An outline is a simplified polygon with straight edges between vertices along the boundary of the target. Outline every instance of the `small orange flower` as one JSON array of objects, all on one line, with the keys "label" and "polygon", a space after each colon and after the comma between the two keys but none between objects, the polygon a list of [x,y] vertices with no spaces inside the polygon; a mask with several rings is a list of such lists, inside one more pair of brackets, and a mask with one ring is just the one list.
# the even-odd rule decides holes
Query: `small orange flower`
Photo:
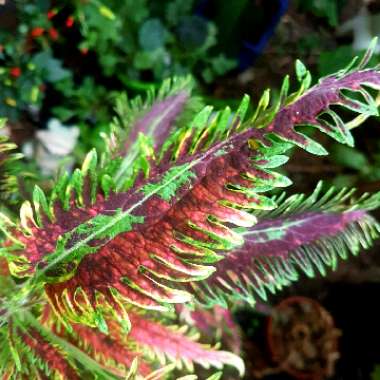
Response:
[{"label": "small orange flower", "polygon": [[66,26],[67,28],[71,28],[73,26],[74,22],[75,21],[73,16],[72,15],[70,16],[66,19]]},{"label": "small orange flower", "polygon": [[47,16],[49,20],[53,18],[57,13],[57,10],[53,9],[52,9],[48,11]]},{"label": "small orange flower", "polygon": [[45,32],[44,28],[40,27],[36,27],[31,30],[30,35],[34,38],[39,37]]},{"label": "small orange flower", "polygon": [[18,78],[21,74],[22,73],[20,68],[18,67],[14,67],[10,69],[10,75],[15,78]]},{"label": "small orange flower", "polygon": [[53,27],[52,26],[49,30],[49,34],[52,40],[57,40],[59,36],[59,34],[57,30]]}]

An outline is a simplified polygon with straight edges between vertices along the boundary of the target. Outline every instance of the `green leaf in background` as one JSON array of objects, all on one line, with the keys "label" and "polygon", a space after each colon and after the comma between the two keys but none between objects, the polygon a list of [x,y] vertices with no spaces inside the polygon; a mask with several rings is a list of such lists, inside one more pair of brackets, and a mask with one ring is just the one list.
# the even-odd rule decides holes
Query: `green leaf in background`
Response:
[{"label": "green leaf in background", "polygon": [[51,4],[50,0],[38,0],[36,1],[36,5],[41,11],[42,12],[47,12],[51,6]]},{"label": "green leaf in background", "polygon": [[339,174],[341,175],[337,175],[332,181],[332,185],[339,189],[341,189],[345,187],[354,187],[357,182],[358,176],[354,174],[350,175],[346,174]]},{"label": "green leaf in background", "polygon": [[334,162],[347,168],[357,170],[361,172],[366,172],[370,170],[370,165],[366,156],[366,155],[357,149],[346,146],[340,145],[334,145],[334,146],[331,152],[331,157]]},{"label": "green leaf in background", "polygon": [[329,24],[334,27],[338,25],[338,4],[336,1],[328,0],[302,0],[298,2],[300,8],[307,11],[311,11],[315,15],[318,17],[326,18]]},{"label": "green leaf in background", "polygon": [[209,32],[209,27],[207,21],[200,17],[195,15],[193,16],[187,16],[182,19],[178,26],[177,30],[177,34],[181,45],[187,50],[198,49],[204,46],[208,38]]},{"label": "green leaf in background", "polygon": [[[145,19],[149,17],[149,13],[148,0],[124,0],[122,3],[125,7],[123,8],[128,10],[128,18],[137,24],[141,24]],[[121,4],[121,3],[120,1],[116,1],[116,4]],[[115,0],[113,3],[115,4]]]},{"label": "green leaf in background", "polygon": [[174,0],[167,5],[166,12],[166,18],[168,23],[173,26],[179,23],[180,19],[184,17],[185,15],[189,14],[192,8],[194,1],[192,0]]},{"label": "green leaf in background", "polygon": [[49,51],[43,51],[33,56],[32,62],[36,67],[37,70],[39,70],[48,82],[56,82],[66,78],[70,77],[71,74],[69,70],[64,69],[61,61],[53,57]]},{"label": "green leaf in background", "polygon": [[337,3],[333,1],[329,0],[315,0],[313,6],[313,10],[316,15],[322,17],[326,17],[328,21],[331,26],[337,26],[338,22],[338,12]]},{"label": "green leaf in background", "polygon": [[380,380],[380,365],[376,365],[378,366],[375,366],[374,370],[371,375],[371,380]]},{"label": "green leaf in background", "polygon": [[108,9],[110,13],[106,16],[107,10],[108,8],[101,5],[97,6],[96,4],[87,1],[80,9],[79,13],[82,26],[82,33],[86,40],[87,47],[92,48],[100,47],[102,48],[112,43],[117,43],[121,36],[122,20],[117,17],[112,20],[112,14],[117,14],[112,9]]},{"label": "green leaf in background", "polygon": [[164,46],[166,38],[166,30],[164,26],[159,19],[155,18],[153,19],[149,19],[143,23],[139,31],[139,43],[142,49],[147,50],[145,51],[155,50]]},{"label": "green leaf in background", "polygon": [[156,49],[152,51],[138,51],[135,56],[134,59],[133,63],[136,68],[140,70],[145,70],[153,68],[157,63],[158,62],[162,61],[165,55],[165,51],[162,49]]},{"label": "green leaf in background", "polygon": [[214,72],[218,75],[222,75],[226,73],[228,71],[236,67],[238,62],[234,59],[227,58],[224,54],[220,54],[217,56],[212,58],[210,62]]},{"label": "green leaf in background", "polygon": [[202,77],[206,83],[211,83],[216,77],[224,74],[237,66],[237,60],[227,58],[224,54],[219,54],[218,56],[210,58],[208,62],[210,65],[204,68],[202,72]]},{"label": "green leaf in background", "polygon": [[319,75],[325,76],[330,74],[349,64],[352,59],[355,55],[355,53],[350,45],[344,45],[346,46],[341,46],[331,51],[326,51],[321,53],[318,64]]}]

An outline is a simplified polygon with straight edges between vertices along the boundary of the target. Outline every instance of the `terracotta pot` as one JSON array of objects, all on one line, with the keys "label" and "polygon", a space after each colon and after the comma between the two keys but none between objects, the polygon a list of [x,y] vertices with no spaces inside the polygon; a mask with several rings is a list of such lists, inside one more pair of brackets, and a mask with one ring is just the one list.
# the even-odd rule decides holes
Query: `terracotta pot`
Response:
[{"label": "terracotta pot", "polygon": [[335,328],[333,319],[329,312],[314,300],[304,297],[289,297],[275,307],[273,312],[268,321],[267,330],[267,337],[269,348],[273,361],[283,370],[298,380],[318,380],[327,379],[334,374],[335,362],[339,357],[338,346],[339,330]]}]

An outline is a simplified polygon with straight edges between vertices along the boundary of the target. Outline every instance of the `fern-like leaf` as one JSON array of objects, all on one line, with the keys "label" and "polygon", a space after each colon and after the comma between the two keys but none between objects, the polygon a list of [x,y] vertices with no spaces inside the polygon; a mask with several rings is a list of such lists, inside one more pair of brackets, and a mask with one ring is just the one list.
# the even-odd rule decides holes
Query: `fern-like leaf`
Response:
[{"label": "fern-like leaf", "polygon": [[206,368],[214,367],[219,369],[226,365],[234,366],[239,372],[241,377],[244,373],[244,365],[242,360],[237,356],[229,352],[223,351],[219,351],[211,347],[198,343],[199,333],[195,331],[188,331],[188,326],[174,326],[168,327],[157,321],[147,319],[137,314],[130,313],[132,328],[128,340],[130,342],[136,342],[144,351],[148,355],[158,359],[163,365],[168,361],[175,364],[180,369],[184,367],[192,373],[194,364],[198,364]]},{"label": "fern-like leaf", "polygon": [[79,324],[72,324],[69,329],[59,322],[47,307],[45,311],[44,325],[48,327],[58,336],[66,340],[83,351],[111,373],[124,378],[137,359],[139,364],[137,373],[141,376],[149,376],[157,366],[164,368],[168,365],[174,365],[174,367],[187,372],[193,372],[195,363],[208,369],[212,367],[221,369],[224,365],[234,366],[242,376],[244,372],[244,364],[239,357],[229,352],[218,350],[210,346],[197,342],[200,335],[195,327],[191,328],[185,325],[180,326],[173,323],[173,316],[157,314],[155,318],[130,309],[129,316],[132,327],[128,333],[120,327],[111,314],[107,315],[108,332],[104,333],[94,328]]},{"label": "fern-like leaf", "polygon": [[380,225],[366,211],[380,206],[380,193],[372,195],[365,194],[359,199],[353,198],[353,191],[345,189],[338,191],[332,188],[321,196],[322,184],[321,182],[309,197],[302,194],[297,194],[285,199],[278,198],[279,206],[275,211],[258,214],[259,221],[255,226],[240,232],[244,237],[245,242],[243,246],[226,254],[225,258],[216,264],[217,269],[214,275],[201,284],[195,283],[191,284],[203,304],[218,303],[225,306],[227,300],[238,299],[247,301],[254,304],[257,297],[266,300],[268,291],[273,293],[299,279],[299,271],[312,278],[317,274],[326,275],[327,269],[335,269],[340,259],[347,259],[349,253],[357,255],[361,249],[367,249],[380,234]]},{"label": "fern-like leaf", "polygon": [[[275,188],[290,185],[289,179],[271,170],[287,161],[282,153],[294,145],[300,146],[312,153],[323,154],[324,150],[317,142],[297,132],[295,128],[302,125],[312,125],[338,141],[352,145],[351,133],[331,106],[342,106],[367,116],[377,113],[374,99],[365,87],[380,90],[380,72],[376,69],[351,68],[324,79],[309,90],[309,75],[298,63],[298,76],[302,84],[298,92],[287,96],[287,80],[283,86],[279,103],[268,109],[268,93],[264,94],[254,114],[247,118],[249,100],[246,96],[233,116],[229,109],[213,114],[211,107],[206,107],[189,122],[176,127],[154,155],[145,160],[132,163],[133,172],[132,181],[119,175],[126,172],[124,156],[111,149],[99,161],[95,152],[90,153],[81,170],[76,170],[70,178],[63,176],[48,199],[39,188],[35,189],[33,206],[26,201],[21,210],[20,225],[8,228],[13,239],[8,242],[11,272],[18,277],[31,276],[25,286],[33,289],[34,285],[44,283],[47,294],[56,312],[66,318],[95,327],[103,327],[102,310],[107,305],[117,312],[122,320],[126,318],[126,305],[130,304],[157,310],[168,310],[170,304],[188,302],[192,295],[183,289],[182,283],[200,281],[211,275],[215,268],[212,264],[226,257],[228,252],[237,252],[250,244],[249,230],[257,221],[255,213],[276,208],[275,200],[261,193]],[[373,230],[374,222],[365,214],[344,214],[353,225],[345,222],[344,226],[351,229],[364,224]],[[141,149],[156,146],[151,142],[141,139],[132,145]],[[361,102],[347,96],[347,90],[362,94]],[[341,238],[350,239],[362,240],[356,233]],[[322,116],[328,112],[332,121],[328,123]],[[236,228],[248,228],[247,234],[242,233]],[[330,218],[325,218],[322,223],[330,223]],[[115,146],[124,146],[121,140]]]},{"label": "fern-like leaf", "polygon": [[[0,335],[2,344],[0,350],[1,363],[5,363],[5,367],[1,368],[1,373],[6,378],[18,380],[28,379],[45,379],[50,378],[79,380],[78,372],[74,366],[65,356],[64,352],[52,343],[37,330],[33,328],[27,328],[20,324],[16,326],[10,323],[6,335]],[[4,334],[5,329],[3,328],[3,333]]]}]

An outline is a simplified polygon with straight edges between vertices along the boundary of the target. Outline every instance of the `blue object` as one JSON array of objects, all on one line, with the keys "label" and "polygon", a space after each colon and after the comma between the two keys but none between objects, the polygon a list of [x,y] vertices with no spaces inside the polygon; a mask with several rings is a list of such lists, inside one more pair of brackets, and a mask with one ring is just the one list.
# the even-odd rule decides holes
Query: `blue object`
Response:
[{"label": "blue object", "polygon": [[[260,56],[266,45],[274,33],[276,28],[282,17],[285,14],[289,7],[289,0],[265,0],[264,4],[269,5],[274,11],[268,17],[266,14],[266,20],[263,21],[264,26],[260,26],[262,30],[259,30],[259,36],[257,39],[257,35],[250,40],[246,37],[240,41],[236,41],[236,46],[240,46],[239,51],[236,57],[238,60],[238,68],[241,72],[252,65],[258,56]],[[218,6],[211,0],[198,0],[195,12],[198,15],[209,19],[213,19],[212,11],[210,15],[209,9]],[[218,25],[220,29],[224,26]],[[244,15],[246,19],[248,15]],[[235,27],[239,27],[238,23]],[[234,1],[232,0],[224,0],[227,1]]]},{"label": "blue object", "polygon": [[277,11],[269,21],[266,28],[263,32],[258,42],[257,43],[253,43],[249,41],[242,41],[243,43],[239,56],[239,69],[243,70],[247,68],[252,65],[258,56],[260,56],[265,47],[274,33],[276,28],[282,17],[288,9],[289,5],[289,0],[273,0],[278,2],[278,7]]}]

